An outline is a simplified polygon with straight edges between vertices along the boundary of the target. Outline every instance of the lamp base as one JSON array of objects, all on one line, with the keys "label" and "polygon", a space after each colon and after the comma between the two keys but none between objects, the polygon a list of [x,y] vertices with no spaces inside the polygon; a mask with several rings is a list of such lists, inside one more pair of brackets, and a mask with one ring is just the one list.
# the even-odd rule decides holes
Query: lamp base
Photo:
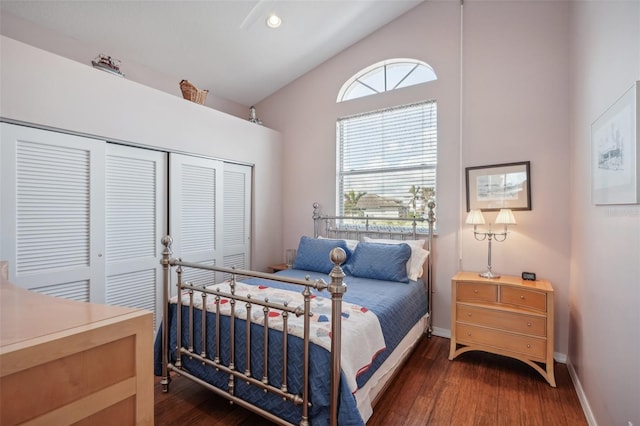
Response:
[{"label": "lamp base", "polygon": [[484,278],[491,279],[495,279],[500,278],[500,275],[495,274],[490,270],[485,271],[487,272],[479,273],[479,276]]}]

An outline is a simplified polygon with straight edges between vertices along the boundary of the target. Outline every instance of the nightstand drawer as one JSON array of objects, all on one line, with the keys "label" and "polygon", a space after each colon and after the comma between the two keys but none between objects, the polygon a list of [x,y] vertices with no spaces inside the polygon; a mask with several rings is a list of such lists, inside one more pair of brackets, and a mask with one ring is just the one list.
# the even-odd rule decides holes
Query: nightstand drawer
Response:
[{"label": "nightstand drawer", "polygon": [[542,311],[544,312],[547,310],[546,303],[546,294],[543,292],[507,286],[501,286],[500,302]]},{"label": "nightstand drawer", "polygon": [[497,284],[474,283],[460,282],[457,285],[457,300],[494,302],[498,301],[497,294],[498,296]]},{"label": "nightstand drawer", "polygon": [[525,355],[530,359],[544,361],[546,354],[546,339],[526,336],[482,327],[478,327],[465,324],[456,323],[456,332],[458,343],[465,344],[472,344],[485,345],[493,348]]},{"label": "nightstand drawer", "polygon": [[469,306],[462,304],[458,304],[457,309],[457,321],[470,323],[499,329],[503,330],[544,337],[546,336],[546,318],[509,312],[500,311]]}]

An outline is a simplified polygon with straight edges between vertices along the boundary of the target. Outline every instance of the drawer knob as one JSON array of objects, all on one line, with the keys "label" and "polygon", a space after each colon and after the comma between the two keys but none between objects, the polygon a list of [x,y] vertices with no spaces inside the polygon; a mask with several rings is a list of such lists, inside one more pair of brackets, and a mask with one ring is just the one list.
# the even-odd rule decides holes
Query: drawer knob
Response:
[{"label": "drawer knob", "polygon": [[527,344],[527,348],[529,348],[530,350],[531,346],[530,344],[529,344]]},{"label": "drawer knob", "polygon": [[531,321],[530,323],[529,321],[527,324],[528,327],[531,327],[532,325]]},{"label": "drawer knob", "polygon": [[472,316],[472,313],[469,313],[467,314],[469,318],[470,317]]},{"label": "drawer knob", "polygon": [[522,294],[520,297],[521,300],[524,300],[525,298],[524,294],[523,296]]},{"label": "drawer knob", "polygon": [[467,332],[467,336],[471,336],[471,332]]},{"label": "drawer knob", "polygon": [[474,294],[478,294],[478,290],[476,289],[474,289]]}]

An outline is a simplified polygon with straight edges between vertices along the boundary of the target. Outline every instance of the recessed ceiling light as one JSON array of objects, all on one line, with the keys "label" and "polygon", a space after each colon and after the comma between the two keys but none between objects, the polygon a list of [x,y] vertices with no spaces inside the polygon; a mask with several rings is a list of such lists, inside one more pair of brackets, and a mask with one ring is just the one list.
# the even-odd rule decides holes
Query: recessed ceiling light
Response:
[{"label": "recessed ceiling light", "polygon": [[274,29],[280,27],[282,22],[281,18],[278,15],[274,14],[270,14],[267,19],[266,22],[267,26]]}]

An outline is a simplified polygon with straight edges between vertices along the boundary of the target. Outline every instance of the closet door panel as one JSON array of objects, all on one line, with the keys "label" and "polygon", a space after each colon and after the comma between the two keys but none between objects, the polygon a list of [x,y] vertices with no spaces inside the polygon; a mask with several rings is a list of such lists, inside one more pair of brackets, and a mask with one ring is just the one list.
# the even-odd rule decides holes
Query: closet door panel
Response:
[{"label": "closet door panel", "polygon": [[[205,158],[170,153],[169,181],[170,213],[169,225],[170,233],[174,239],[173,248],[173,256],[188,261],[221,266],[223,248],[221,231],[223,212],[221,199],[223,191],[223,162]],[[199,285],[216,283],[222,281],[222,276],[218,276],[214,272],[186,269],[182,278]]]},{"label": "closet door panel", "polygon": [[2,143],[2,188],[3,207],[1,228],[2,232],[2,256],[9,261],[10,280],[23,287],[49,294],[87,301],[104,302],[104,260],[103,254],[104,240],[104,199],[103,195],[105,142],[88,138],[42,130],[0,122]]},{"label": "closet door panel", "polygon": [[224,202],[223,206],[224,212],[223,240],[224,244],[224,266],[245,269],[250,269],[250,242],[252,170],[251,166],[224,163]]},{"label": "closet door panel", "polygon": [[156,313],[156,319],[161,311],[162,294],[161,290],[160,240],[167,230],[166,218],[167,200],[167,154],[151,150],[108,144],[106,156],[106,188],[105,192],[106,204],[106,288],[105,300],[106,304],[143,308]]}]

